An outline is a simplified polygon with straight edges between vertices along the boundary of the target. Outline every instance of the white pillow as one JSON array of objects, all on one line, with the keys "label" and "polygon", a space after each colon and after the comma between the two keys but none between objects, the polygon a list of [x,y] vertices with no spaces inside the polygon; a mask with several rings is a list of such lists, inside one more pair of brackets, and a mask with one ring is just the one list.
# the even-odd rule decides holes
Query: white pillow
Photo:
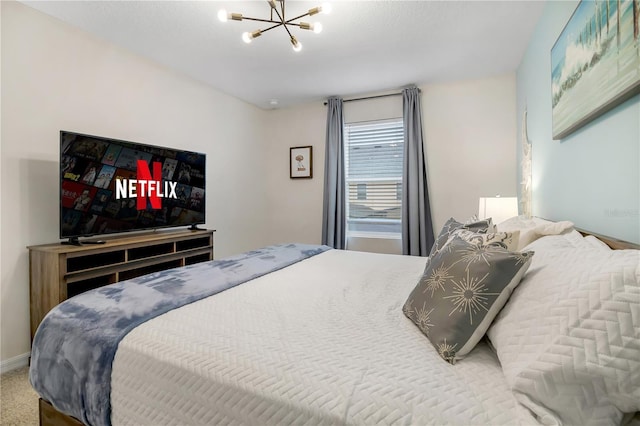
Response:
[{"label": "white pillow", "polygon": [[487,333],[501,362],[505,376],[517,399],[537,415],[542,423],[591,425],[600,424],[620,424],[625,413],[640,411],[640,250],[615,250],[608,251],[573,247],[564,236],[540,238],[527,247],[536,252],[529,270]]},{"label": "white pillow", "polygon": [[516,230],[520,232],[518,250],[521,250],[528,245],[542,236],[553,235],[559,235],[574,228],[573,223],[568,221],[554,222],[538,218],[533,218],[529,219],[523,216],[516,216],[500,223],[496,225],[497,232],[512,232]]}]

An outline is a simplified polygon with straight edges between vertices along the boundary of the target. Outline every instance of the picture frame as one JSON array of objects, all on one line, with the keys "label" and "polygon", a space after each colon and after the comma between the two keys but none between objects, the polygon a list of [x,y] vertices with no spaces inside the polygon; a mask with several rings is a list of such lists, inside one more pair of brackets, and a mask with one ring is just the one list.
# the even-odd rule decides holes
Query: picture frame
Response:
[{"label": "picture frame", "polygon": [[626,1],[606,0],[597,2],[586,0],[581,0],[553,46],[551,50],[552,133],[554,140],[562,139],[601,115],[640,92],[640,25],[638,21],[640,13],[638,1]]},{"label": "picture frame", "polygon": [[306,178],[309,179],[313,177],[313,169],[312,146],[290,147],[290,179]]}]

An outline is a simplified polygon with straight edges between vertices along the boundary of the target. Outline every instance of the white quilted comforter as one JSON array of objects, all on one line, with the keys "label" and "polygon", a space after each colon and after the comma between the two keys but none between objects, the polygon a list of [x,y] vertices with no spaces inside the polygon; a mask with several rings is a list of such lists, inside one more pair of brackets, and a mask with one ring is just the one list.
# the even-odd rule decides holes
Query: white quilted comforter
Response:
[{"label": "white quilted comforter", "polygon": [[403,314],[401,308],[424,269],[425,258],[332,250],[219,294],[167,313],[136,328],[121,341],[112,367],[112,424],[246,424],[257,425],[280,424],[457,424],[461,425],[536,424],[529,411],[518,404],[508,386],[496,357],[482,342],[463,362],[452,366],[441,359],[431,344]]}]

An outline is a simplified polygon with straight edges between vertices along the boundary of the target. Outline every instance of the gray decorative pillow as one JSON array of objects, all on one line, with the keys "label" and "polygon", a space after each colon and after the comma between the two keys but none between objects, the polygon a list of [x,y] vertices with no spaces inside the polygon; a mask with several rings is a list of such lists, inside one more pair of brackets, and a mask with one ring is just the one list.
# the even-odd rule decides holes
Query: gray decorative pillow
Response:
[{"label": "gray decorative pillow", "polygon": [[452,233],[451,237],[458,236],[463,240],[469,242],[484,245],[494,245],[510,251],[517,251],[518,247],[520,232],[516,230],[511,232],[478,233],[464,229],[458,229]]},{"label": "gray decorative pillow", "polygon": [[444,247],[451,236],[457,229],[465,229],[480,233],[494,232],[495,228],[491,218],[475,221],[469,221],[465,223],[458,222],[452,216],[445,224],[439,234],[430,252],[430,258],[437,253]]},{"label": "gray decorative pillow", "polygon": [[404,314],[415,323],[429,339],[442,358],[453,364],[469,353],[484,335],[493,320],[506,303],[512,291],[518,284],[531,263],[533,252],[510,252],[497,245],[468,242],[455,235],[449,241],[444,248],[434,255],[427,264],[424,273],[403,307]]}]

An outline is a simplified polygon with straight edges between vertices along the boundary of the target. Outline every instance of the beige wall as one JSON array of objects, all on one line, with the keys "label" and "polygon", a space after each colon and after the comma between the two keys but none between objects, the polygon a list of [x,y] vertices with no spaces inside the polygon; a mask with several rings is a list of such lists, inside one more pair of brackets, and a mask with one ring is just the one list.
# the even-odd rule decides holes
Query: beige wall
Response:
[{"label": "beige wall", "polygon": [[[289,242],[320,243],[326,109],[320,101],[284,110],[263,111],[79,31],[19,3],[1,1],[2,63],[0,187],[3,211],[0,220],[1,249],[0,356],[3,368],[15,362],[25,363],[29,348],[28,245],[58,241],[58,134],[61,129],[207,152],[207,227],[216,229],[216,257],[220,257],[272,243]],[[422,86],[426,150],[435,232],[451,214],[462,219],[476,212],[478,196],[498,194],[515,195],[515,76],[508,76],[448,84]],[[313,179],[289,179],[289,147],[313,145]],[[354,121],[365,120],[370,112],[397,108],[400,97],[377,103],[349,104],[345,113]],[[399,241],[361,241],[351,244],[351,248],[384,252],[398,252]]]},{"label": "beige wall", "polygon": [[[478,212],[478,199],[482,196],[516,196],[516,160],[515,73],[498,77],[444,84],[422,85],[423,126],[432,214],[436,235],[450,216],[465,219]],[[273,167],[268,171],[270,202],[270,235],[272,240],[294,241],[297,237],[317,244],[321,238],[323,162],[326,110],[321,101],[299,107],[271,112],[269,128],[270,162]],[[361,121],[394,117],[402,114],[401,96],[345,104],[345,121]],[[314,177],[312,181],[288,180],[288,147],[307,144],[314,145]],[[401,240],[358,239],[349,241],[348,249],[393,253],[401,252]]]},{"label": "beige wall", "polygon": [[[265,128],[265,143],[269,148],[264,161],[269,165],[264,180],[267,184],[269,221],[268,237],[272,243],[300,242],[314,244],[321,244],[323,189],[326,110],[321,101],[290,109],[270,111],[268,123]],[[289,147],[312,146],[313,174],[312,179],[289,179]]]},{"label": "beige wall", "polygon": [[516,172],[516,114],[515,109],[516,95],[515,72],[504,76],[461,82],[422,86],[423,124],[428,166],[428,177],[433,221],[436,234],[450,216],[463,220],[478,212],[479,197],[492,196],[515,196],[517,187]]},{"label": "beige wall", "polygon": [[59,131],[63,129],[158,145],[190,149],[207,153],[207,227],[217,229],[215,254],[219,257],[265,245],[268,241],[265,212],[268,195],[264,178],[268,165],[265,161],[267,149],[262,130],[267,112],[256,108],[113,46],[16,2],[2,2],[2,120],[1,191],[4,209],[1,219],[1,357],[3,365],[30,350],[29,330],[28,245],[58,241],[58,202]]}]

